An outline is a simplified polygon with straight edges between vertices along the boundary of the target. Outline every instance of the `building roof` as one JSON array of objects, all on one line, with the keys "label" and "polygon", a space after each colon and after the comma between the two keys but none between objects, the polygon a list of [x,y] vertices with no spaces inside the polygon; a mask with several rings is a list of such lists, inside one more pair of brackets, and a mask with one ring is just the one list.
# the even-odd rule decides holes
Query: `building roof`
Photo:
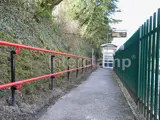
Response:
[{"label": "building roof", "polygon": [[102,44],[101,47],[118,47],[116,45],[109,43],[105,44]]}]

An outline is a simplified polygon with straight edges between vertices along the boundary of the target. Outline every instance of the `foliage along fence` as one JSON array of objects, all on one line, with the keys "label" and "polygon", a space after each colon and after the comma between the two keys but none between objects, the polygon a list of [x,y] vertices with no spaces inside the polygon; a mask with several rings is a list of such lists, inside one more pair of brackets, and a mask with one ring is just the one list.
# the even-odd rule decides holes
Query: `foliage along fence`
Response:
[{"label": "foliage along fence", "polygon": [[[160,101],[159,94],[159,88],[160,84],[159,75],[159,57],[160,26],[160,9],[158,9],[158,14],[156,13],[153,14],[135,33],[125,44],[124,42],[124,49],[122,50],[119,49],[115,54],[114,59],[115,59],[115,63],[114,70],[120,78],[121,80],[128,89],[134,96],[135,99],[138,105],[138,109],[143,113],[145,118],[150,119],[159,120],[159,107],[159,99]],[[128,62],[132,63],[128,66],[125,66],[126,63],[128,65],[127,61]]]},{"label": "foliage along fence", "polygon": [[[16,48],[18,50],[15,50],[11,51],[10,57],[11,67],[11,83],[0,84],[0,90],[10,88],[11,86],[12,103],[10,104],[15,105],[15,91],[21,89],[21,88],[23,84],[32,82],[46,78],[51,78],[51,80],[50,89],[52,90],[54,86],[54,78],[58,77],[58,76],[66,73],[67,74],[67,78],[69,81],[70,77],[70,73],[76,71],[76,77],[78,77],[78,74],[81,69],[81,73],[83,73],[84,70],[89,70],[89,68],[95,67],[95,59],[71,54],[61,52],[57,52],[50,50],[38,48],[33,47],[19,44],[8,42],[0,40],[0,46],[7,46]],[[34,51],[43,52],[47,54],[51,54],[51,73],[49,74],[44,75],[36,77],[23,80],[20,80],[16,81],[15,61],[15,55],[18,55],[21,51],[21,49],[31,50]],[[61,71],[54,73],[54,57],[58,56],[56,55],[66,56],[68,61],[67,70]],[[75,57],[76,61],[76,68],[70,69],[70,61],[71,57],[73,60]],[[80,68],[79,64],[79,60],[81,60],[82,65]],[[84,63],[85,61],[85,65]]]}]

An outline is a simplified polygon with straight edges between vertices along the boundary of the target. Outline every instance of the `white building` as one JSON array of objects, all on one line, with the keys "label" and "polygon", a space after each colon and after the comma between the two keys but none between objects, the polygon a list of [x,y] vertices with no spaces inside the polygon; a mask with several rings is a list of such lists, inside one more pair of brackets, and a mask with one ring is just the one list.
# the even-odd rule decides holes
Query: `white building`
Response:
[{"label": "white building", "polygon": [[117,46],[113,44],[109,43],[105,44],[103,44],[101,45],[102,49],[103,58],[103,62],[102,65],[103,63],[103,68],[113,68],[114,61],[114,57],[113,57],[115,52],[117,48]]}]

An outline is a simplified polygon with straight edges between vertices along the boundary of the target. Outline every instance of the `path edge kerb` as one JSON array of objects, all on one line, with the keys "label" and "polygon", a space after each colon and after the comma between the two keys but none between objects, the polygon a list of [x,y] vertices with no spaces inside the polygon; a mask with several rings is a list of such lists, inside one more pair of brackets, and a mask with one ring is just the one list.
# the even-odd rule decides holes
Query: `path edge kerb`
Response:
[{"label": "path edge kerb", "polygon": [[137,105],[136,104],[133,99],[129,93],[129,92],[123,84],[120,79],[113,70],[112,73],[112,74],[116,80],[116,81],[118,84],[127,102],[131,110],[132,114],[133,114],[135,119],[138,120],[145,120],[145,119],[138,111]]}]

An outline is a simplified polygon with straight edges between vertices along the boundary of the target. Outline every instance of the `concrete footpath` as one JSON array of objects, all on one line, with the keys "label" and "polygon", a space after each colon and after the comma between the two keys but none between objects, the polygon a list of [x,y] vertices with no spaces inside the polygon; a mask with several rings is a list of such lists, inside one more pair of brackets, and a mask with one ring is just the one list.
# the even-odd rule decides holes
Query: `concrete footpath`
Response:
[{"label": "concrete footpath", "polygon": [[69,93],[58,100],[55,105],[49,107],[45,114],[43,114],[39,120],[134,120],[134,118],[127,102],[116,81],[115,76],[114,77],[111,70],[100,68],[98,68],[95,72],[91,73],[87,80],[80,85]]}]

